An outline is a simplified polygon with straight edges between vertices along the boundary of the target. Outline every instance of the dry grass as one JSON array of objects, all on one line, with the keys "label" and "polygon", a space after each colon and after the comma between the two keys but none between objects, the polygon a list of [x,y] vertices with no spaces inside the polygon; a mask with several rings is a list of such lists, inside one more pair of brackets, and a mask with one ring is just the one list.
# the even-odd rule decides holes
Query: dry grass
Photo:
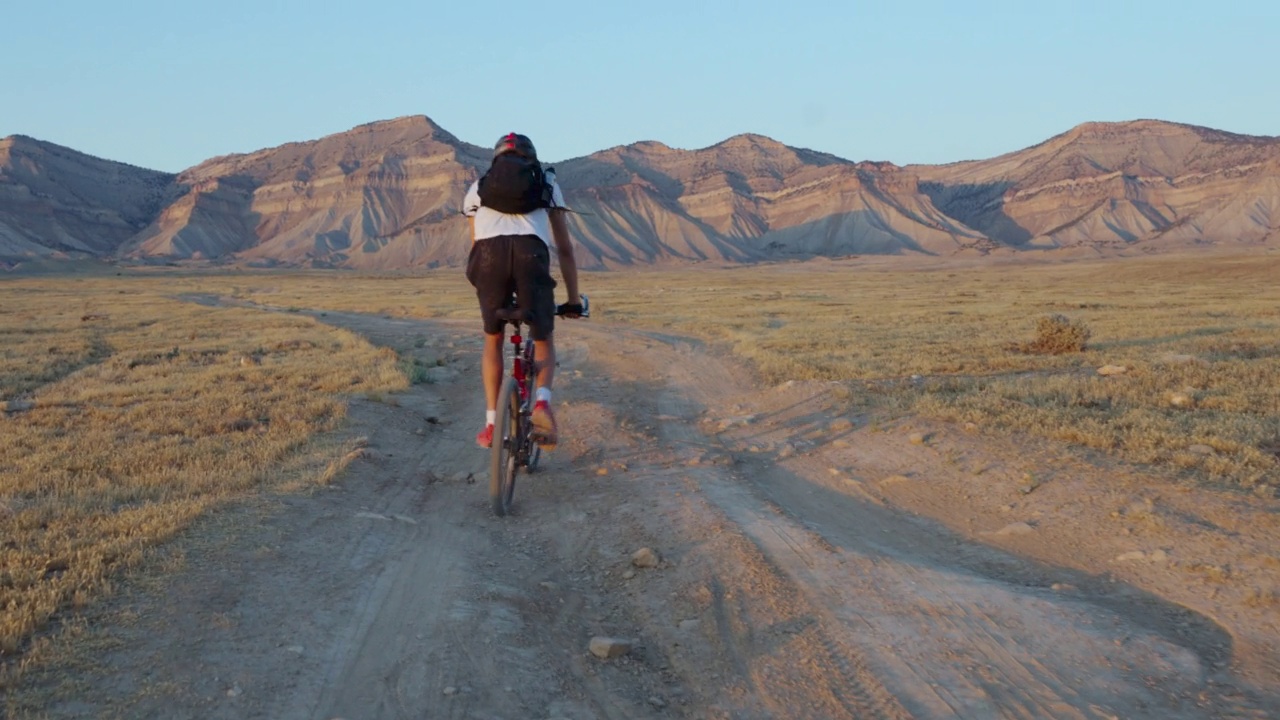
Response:
[{"label": "dry grass", "polygon": [[[1046,265],[983,265],[914,269],[900,265],[822,264],[595,273],[582,277],[597,319],[702,337],[750,361],[767,383],[800,378],[845,381],[857,396],[895,413],[916,413],[979,425],[989,430],[1025,432],[1243,487],[1280,484],[1280,283],[1280,256],[1164,257]],[[474,294],[458,271],[446,270],[419,277],[309,273],[212,276],[188,280],[198,290],[279,308],[301,307],[405,317],[475,319]],[[1103,378],[1095,370],[1106,363],[1127,366],[1127,374]],[[94,353],[88,340],[80,352]]]},{"label": "dry grass", "polygon": [[335,428],[345,414],[344,396],[354,391],[389,390],[406,386],[394,352],[376,349],[357,336],[300,317],[238,309],[207,308],[169,298],[175,280],[44,278],[0,283],[0,400],[18,411],[0,414],[0,635],[0,655],[12,656],[57,612],[89,602],[156,545],[188,526],[194,518],[223,502],[283,480],[281,469],[309,451],[334,451],[311,442],[317,434]]},{"label": "dry grass", "polygon": [[[1165,258],[1057,265],[916,269],[839,264],[590,274],[582,277],[597,319],[701,337],[750,361],[766,382],[800,379],[836,380],[851,402],[871,403],[887,412],[975,422],[989,431],[1024,432],[1244,487],[1280,483],[1280,283],[1280,257]],[[282,310],[303,308],[393,316],[476,320],[473,292],[457,270],[416,277],[323,273],[165,274],[160,277],[13,279],[0,286],[0,401],[35,405],[0,419],[0,529],[8,541],[0,553],[0,647],[11,653],[58,609],[89,601],[144,552],[220,502],[268,483],[317,435],[341,421],[344,395],[357,390],[371,397],[425,379],[425,367],[296,313],[200,307],[173,296],[217,296]],[[1082,341],[1072,352],[1036,354],[1021,351],[1044,334],[1036,320],[1057,315],[1068,318],[1062,336]],[[317,475],[331,480],[359,449],[330,447]],[[1094,370],[1104,364],[1125,365],[1127,374],[1102,378]]]},{"label": "dry grass", "polygon": [[[848,381],[867,398],[894,412],[917,413],[1009,431],[1026,432],[1115,454],[1123,459],[1186,471],[1194,477],[1246,486],[1280,483],[1280,283],[1280,257],[1161,258],[1035,266],[991,266],[920,270],[856,268],[852,266],[700,269],[696,272],[594,275],[585,279],[600,317],[707,338],[752,361],[767,383],[799,378]],[[1049,315],[1069,318],[1038,336],[1055,347],[1074,345],[1070,353],[1028,354],[1021,350],[1037,337],[1036,319]],[[1095,370],[1103,364],[1125,365],[1129,373],[1104,379]]]},{"label": "dry grass", "polygon": [[1079,320],[1074,321],[1062,314],[1052,314],[1039,318],[1036,322],[1036,336],[1034,340],[1012,347],[1022,352],[1037,354],[1058,354],[1084,352],[1092,332]]}]

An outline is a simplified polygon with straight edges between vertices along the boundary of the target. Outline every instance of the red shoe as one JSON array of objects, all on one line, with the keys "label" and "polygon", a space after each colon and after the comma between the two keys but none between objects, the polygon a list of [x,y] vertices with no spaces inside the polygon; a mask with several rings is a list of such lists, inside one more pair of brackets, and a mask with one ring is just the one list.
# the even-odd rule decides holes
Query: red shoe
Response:
[{"label": "red shoe", "polygon": [[531,417],[532,427],[532,438],[543,450],[550,451],[556,447],[558,436],[555,419],[548,402],[539,400],[534,406]]},{"label": "red shoe", "polygon": [[494,429],[494,424],[487,424],[483,430],[476,435],[476,442],[479,447],[488,449],[491,448]]}]

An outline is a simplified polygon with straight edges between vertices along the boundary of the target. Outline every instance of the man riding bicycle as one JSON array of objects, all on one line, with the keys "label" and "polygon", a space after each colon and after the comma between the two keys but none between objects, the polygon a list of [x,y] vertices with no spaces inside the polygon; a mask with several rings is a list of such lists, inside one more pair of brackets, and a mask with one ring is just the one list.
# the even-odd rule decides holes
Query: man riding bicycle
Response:
[{"label": "man riding bicycle", "polygon": [[543,172],[529,137],[513,133],[501,137],[495,146],[493,162],[488,172],[470,186],[463,201],[463,213],[470,217],[473,242],[466,268],[466,277],[476,289],[483,323],[484,341],[481,372],[486,401],[486,424],[475,439],[480,447],[488,448],[492,445],[498,395],[503,371],[503,324],[496,314],[508,304],[513,293],[529,322],[537,369],[537,390],[531,419],[534,439],[544,450],[554,449],[559,435],[550,403],[555,366],[554,331],[556,281],[551,277],[549,247],[554,243],[569,299],[562,314],[577,318],[581,311],[575,260],[566,222],[564,197],[551,169]]}]

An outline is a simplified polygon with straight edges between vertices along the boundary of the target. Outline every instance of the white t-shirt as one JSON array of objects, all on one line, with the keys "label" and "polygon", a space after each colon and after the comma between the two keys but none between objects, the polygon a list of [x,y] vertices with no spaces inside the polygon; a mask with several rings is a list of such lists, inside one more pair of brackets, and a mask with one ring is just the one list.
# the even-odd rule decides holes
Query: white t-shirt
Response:
[{"label": "white t-shirt", "polygon": [[[537,235],[550,247],[554,243],[547,209],[538,209],[526,214],[507,214],[481,205],[477,180],[470,185],[463,202],[463,214],[474,218],[475,240],[505,235]],[[560,185],[553,179],[551,179],[552,193],[551,203],[553,208],[565,208],[565,202]]]}]

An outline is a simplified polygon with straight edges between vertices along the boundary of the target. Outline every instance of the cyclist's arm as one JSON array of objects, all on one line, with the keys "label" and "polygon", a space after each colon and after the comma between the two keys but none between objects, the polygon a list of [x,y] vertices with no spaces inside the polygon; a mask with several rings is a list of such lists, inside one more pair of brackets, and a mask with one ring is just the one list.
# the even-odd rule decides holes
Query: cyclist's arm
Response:
[{"label": "cyclist's arm", "polygon": [[576,264],[571,239],[567,228],[566,211],[562,209],[554,208],[549,211],[553,238],[555,242],[561,273],[567,289],[569,304],[580,304],[580,300]]}]

